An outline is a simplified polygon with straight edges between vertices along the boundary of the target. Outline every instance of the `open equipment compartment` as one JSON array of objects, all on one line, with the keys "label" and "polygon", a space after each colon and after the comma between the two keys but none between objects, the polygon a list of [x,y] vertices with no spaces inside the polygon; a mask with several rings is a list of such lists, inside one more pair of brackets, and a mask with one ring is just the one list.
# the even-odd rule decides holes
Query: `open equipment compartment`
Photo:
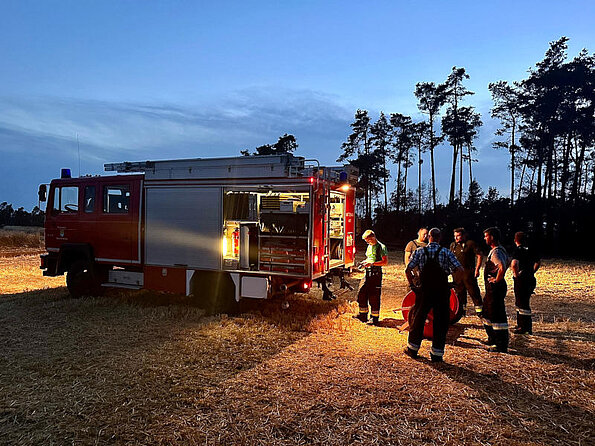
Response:
[{"label": "open equipment compartment", "polygon": [[309,272],[310,221],[311,216],[310,209],[310,192],[292,192],[271,191],[259,196],[259,271],[289,273],[299,276],[306,276]]},{"label": "open equipment compartment", "polygon": [[330,260],[330,268],[344,263],[345,259],[345,194],[335,191],[331,191],[330,195],[329,218],[330,223],[329,228]]},{"label": "open equipment compartment", "polygon": [[224,192],[223,209],[224,214],[222,243],[223,269],[231,271],[238,270],[263,271],[274,273],[290,273],[296,276],[306,276],[309,272],[309,259],[311,231],[310,194],[309,190],[299,191],[275,188],[271,188],[266,191],[228,190]]}]

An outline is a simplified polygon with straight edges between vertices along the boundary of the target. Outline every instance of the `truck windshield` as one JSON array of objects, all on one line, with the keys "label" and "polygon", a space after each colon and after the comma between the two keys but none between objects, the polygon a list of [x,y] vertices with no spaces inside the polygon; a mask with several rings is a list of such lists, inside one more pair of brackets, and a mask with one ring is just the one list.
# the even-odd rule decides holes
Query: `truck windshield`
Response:
[{"label": "truck windshield", "polygon": [[78,195],[79,188],[76,186],[66,186],[62,187],[58,187],[54,190],[54,194],[53,213],[74,213],[78,212],[78,203],[79,193]]}]

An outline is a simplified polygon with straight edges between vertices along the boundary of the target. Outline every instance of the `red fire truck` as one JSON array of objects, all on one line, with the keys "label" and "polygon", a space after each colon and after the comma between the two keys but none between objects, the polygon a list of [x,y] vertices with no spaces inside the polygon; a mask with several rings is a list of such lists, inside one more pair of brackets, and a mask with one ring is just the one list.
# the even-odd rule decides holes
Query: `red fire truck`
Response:
[{"label": "red fire truck", "polygon": [[41,267],[45,276],[66,275],[67,287],[73,296],[97,294],[105,287],[145,289],[193,295],[202,306],[212,312],[228,311],[243,298],[265,298],[290,292],[308,292],[314,280],[322,284],[325,299],[332,297],[325,280],[332,274],[340,275],[354,264],[355,196],[356,169],[350,166],[322,167],[317,162],[288,154],[270,156],[248,156],[224,158],[168,160],[106,164],[104,169],[118,174],[72,178],[65,168],[60,179],[52,180],[48,191],[45,185],[40,186],[40,199],[47,198],[45,233],[46,253],[41,256]]}]

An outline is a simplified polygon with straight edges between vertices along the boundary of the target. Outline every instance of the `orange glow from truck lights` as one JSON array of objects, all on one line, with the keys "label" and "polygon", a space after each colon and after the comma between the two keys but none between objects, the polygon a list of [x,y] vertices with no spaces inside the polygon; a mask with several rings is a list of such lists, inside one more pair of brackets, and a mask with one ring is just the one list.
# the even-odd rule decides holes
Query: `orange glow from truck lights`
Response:
[{"label": "orange glow from truck lights", "polygon": [[345,192],[349,191],[350,187],[348,184],[346,184],[340,187],[341,192],[342,191]]},{"label": "orange glow from truck lights", "polygon": [[310,177],[309,181],[311,182],[309,183],[314,183],[314,177]]},{"label": "orange glow from truck lights", "polygon": [[303,282],[303,289],[306,290],[310,287],[310,284],[307,282]]},{"label": "orange glow from truck lights", "polygon": [[314,255],[314,263],[317,264],[318,262],[318,255]]}]

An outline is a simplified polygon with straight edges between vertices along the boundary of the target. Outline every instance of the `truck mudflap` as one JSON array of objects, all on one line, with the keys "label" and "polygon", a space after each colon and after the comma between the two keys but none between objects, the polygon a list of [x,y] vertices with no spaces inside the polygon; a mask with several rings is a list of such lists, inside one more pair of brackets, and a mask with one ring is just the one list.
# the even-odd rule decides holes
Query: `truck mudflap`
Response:
[{"label": "truck mudflap", "polygon": [[53,253],[48,253],[40,255],[40,269],[44,270],[43,272],[43,276],[48,276],[53,277],[59,275],[57,272],[58,256]]}]

